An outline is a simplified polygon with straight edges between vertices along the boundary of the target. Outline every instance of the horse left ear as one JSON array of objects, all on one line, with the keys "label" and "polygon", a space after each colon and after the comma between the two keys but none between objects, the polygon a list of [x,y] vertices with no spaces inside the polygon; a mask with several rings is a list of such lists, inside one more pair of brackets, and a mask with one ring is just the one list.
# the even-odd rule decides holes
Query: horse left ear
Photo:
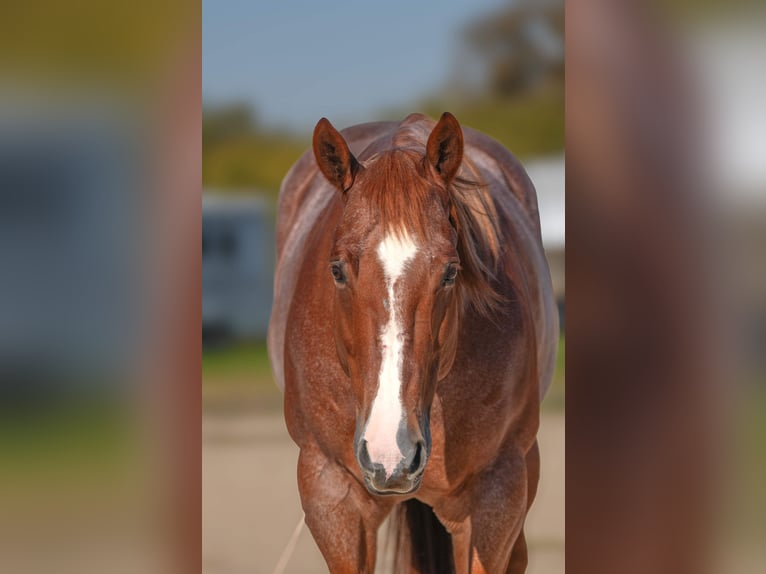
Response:
[{"label": "horse left ear", "polygon": [[448,112],[444,112],[429,136],[426,148],[426,154],[429,162],[441,176],[445,183],[449,183],[456,175],[462,162],[463,152],[463,136],[461,126],[455,117]]}]

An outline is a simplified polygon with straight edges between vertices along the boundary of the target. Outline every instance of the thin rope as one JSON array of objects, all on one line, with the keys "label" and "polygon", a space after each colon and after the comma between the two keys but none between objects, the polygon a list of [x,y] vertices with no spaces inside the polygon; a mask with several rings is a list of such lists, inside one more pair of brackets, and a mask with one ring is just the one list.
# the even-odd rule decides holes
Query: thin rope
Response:
[{"label": "thin rope", "polygon": [[305,515],[303,512],[296,526],[292,535],[281,555],[280,559],[275,568],[272,574],[283,574],[288,563],[294,551],[305,521]]}]

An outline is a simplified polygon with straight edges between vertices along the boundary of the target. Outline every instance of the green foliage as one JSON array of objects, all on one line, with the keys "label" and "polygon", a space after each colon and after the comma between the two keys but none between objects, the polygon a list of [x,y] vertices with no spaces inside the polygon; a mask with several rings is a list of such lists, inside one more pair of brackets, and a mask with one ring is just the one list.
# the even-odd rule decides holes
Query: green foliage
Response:
[{"label": "green foliage", "polygon": [[257,125],[254,117],[254,113],[249,105],[245,103],[235,103],[211,109],[203,110],[203,127],[202,131],[203,145],[208,147],[234,138],[240,138],[249,134],[254,133]]},{"label": "green foliage", "polygon": [[278,412],[282,407],[282,393],[274,381],[270,366],[266,344],[260,341],[245,341],[212,349],[203,349],[202,358],[202,403],[206,412],[229,412],[247,410],[255,410],[265,412]]},{"label": "green foliage", "polygon": [[139,453],[139,436],[134,420],[136,414],[117,399],[101,398],[82,398],[65,404],[38,405],[33,409],[21,409],[11,413],[4,411],[0,423],[0,482],[17,481],[20,485],[31,481],[64,480],[111,480],[124,475]]},{"label": "green foliage", "polygon": [[220,348],[204,349],[202,355],[202,375],[203,385],[214,384],[223,384],[239,379],[249,379],[254,382],[271,384],[271,372],[267,349],[265,343],[259,342],[243,342],[232,345],[224,346]]},{"label": "green foliage", "polygon": [[424,112],[437,119],[443,111],[449,111],[455,115],[462,125],[472,127],[496,139],[521,159],[562,152],[564,145],[564,97],[562,87],[554,83],[522,96],[510,99],[488,99],[451,106],[434,101],[424,105]]},{"label": "green foliage", "polygon": [[253,188],[276,194],[283,178],[291,166],[309,146],[308,138],[297,138],[284,134],[267,134],[254,132],[243,136],[210,144],[203,148],[203,183],[205,187],[242,189]]}]

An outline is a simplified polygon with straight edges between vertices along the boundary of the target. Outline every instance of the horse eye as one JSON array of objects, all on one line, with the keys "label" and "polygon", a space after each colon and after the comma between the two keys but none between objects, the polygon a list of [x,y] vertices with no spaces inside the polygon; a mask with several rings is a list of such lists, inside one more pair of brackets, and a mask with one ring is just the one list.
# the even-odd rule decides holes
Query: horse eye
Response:
[{"label": "horse eye", "polygon": [[346,276],[341,262],[332,262],[330,266],[331,273],[336,284],[346,284]]},{"label": "horse eye", "polygon": [[454,285],[458,272],[458,266],[455,264],[449,264],[446,270],[442,279],[442,286],[447,286]]}]

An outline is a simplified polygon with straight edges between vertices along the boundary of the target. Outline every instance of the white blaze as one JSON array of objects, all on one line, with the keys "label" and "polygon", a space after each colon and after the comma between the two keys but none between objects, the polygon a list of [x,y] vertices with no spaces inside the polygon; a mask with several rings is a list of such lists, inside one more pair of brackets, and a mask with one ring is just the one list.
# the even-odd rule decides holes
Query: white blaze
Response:
[{"label": "white blaze", "polygon": [[383,267],[386,282],[388,318],[380,333],[380,345],[382,356],[377,393],[373,402],[369,419],[364,435],[371,461],[383,465],[389,477],[403,457],[397,442],[397,433],[403,414],[403,407],[401,401],[401,377],[404,333],[401,320],[398,314],[398,306],[394,287],[409,261],[413,258],[417,251],[417,245],[404,229],[399,233],[388,233],[377,248],[377,254]]}]

